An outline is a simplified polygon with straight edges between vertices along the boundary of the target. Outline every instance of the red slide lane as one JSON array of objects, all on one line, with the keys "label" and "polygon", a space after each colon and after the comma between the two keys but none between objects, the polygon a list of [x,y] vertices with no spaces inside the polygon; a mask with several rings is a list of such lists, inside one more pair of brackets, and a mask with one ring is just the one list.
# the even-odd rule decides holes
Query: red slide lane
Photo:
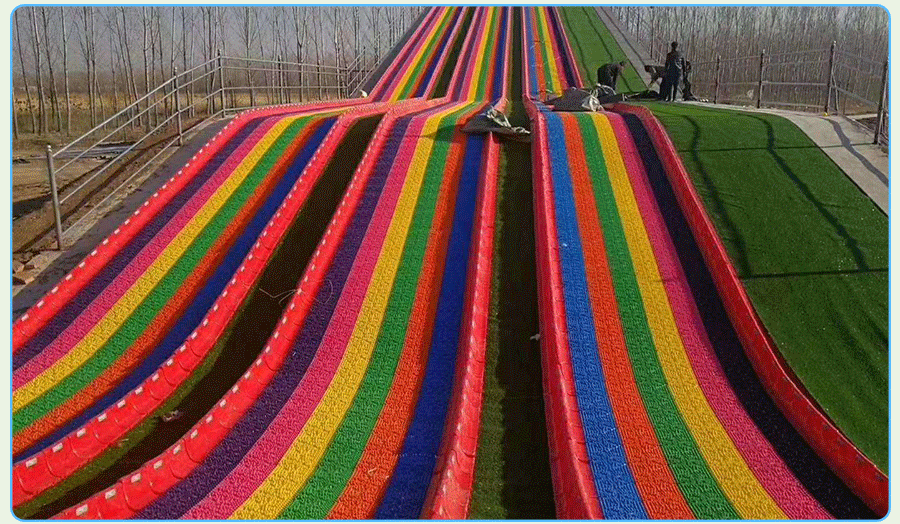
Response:
[{"label": "red slide lane", "polygon": [[887,477],[836,427],[796,379],[776,348],[773,341],[763,325],[741,283],[726,251],[714,228],[672,143],[661,124],[647,108],[625,104],[615,104],[613,108],[617,112],[635,114],[644,124],[665,167],[665,171],[708,266],[729,316],[757,374],[769,394],[794,427],[833,471],[879,516],[886,516],[889,506],[889,485]]},{"label": "red slide lane", "polygon": [[565,350],[568,346],[562,291],[563,287],[556,248],[546,240],[555,238],[555,215],[552,203],[552,184],[549,169],[549,153],[545,125],[533,102],[526,99],[526,108],[532,121],[533,139],[533,162],[535,202],[535,228],[537,255],[539,306],[544,390],[552,475],[557,509],[557,519],[594,519],[603,518],[587,454],[583,429],[577,403],[570,357]]}]

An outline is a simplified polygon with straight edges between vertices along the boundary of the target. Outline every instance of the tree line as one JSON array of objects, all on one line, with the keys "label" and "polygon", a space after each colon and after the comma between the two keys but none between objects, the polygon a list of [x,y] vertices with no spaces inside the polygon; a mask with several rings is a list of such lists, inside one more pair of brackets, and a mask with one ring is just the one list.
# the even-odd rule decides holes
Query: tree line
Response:
[{"label": "tree line", "polygon": [[[221,55],[259,59],[289,61],[323,67],[347,67],[365,57],[365,63],[376,63],[398,40],[425,8],[418,6],[284,6],[29,6],[16,8],[12,20],[14,118],[13,125],[14,138],[29,133],[45,136],[51,133],[70,135],[93,127],[115,112],[131,104],[180,71],[186,71]],[[251,72],[247,70],[247,81],[252,84]]]}]

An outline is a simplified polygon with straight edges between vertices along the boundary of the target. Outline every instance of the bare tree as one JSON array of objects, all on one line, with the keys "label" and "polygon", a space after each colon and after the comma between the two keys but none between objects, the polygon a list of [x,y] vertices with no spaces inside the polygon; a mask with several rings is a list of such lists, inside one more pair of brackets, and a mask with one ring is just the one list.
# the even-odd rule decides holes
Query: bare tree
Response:
[{"label": "bare tree", "polygon": [[62,47],[63,65],[64,89],[66,112],[66,133],[69,137],[72,133],[71,126],[71,104],[69,80],[68,47],[68,41],[66,17],[63,7],[59,7],[60,16]]},{"label": "bare tree", "polygon": [[[306,8],[303,9],[301,18],[301,8],[298,6],[292,6],[292,10],[295,36],[297,62],[301,65],[304,61],[304,57],[303,52],[304,46],[307,36],[307,26],[308,12]],[[297,76],[298,92],[299,99],[302,103],[303,97],[302,89],[304,80],[302,66],[298,66]]]},{"label": "bare tree", "polygon": [[45,135],[48,130],[47,116],[44,99],[44,89],[42,77],[42,54],[38,34],[35,12],[35,7],[29,8],[29,16],[31,24],[31,30],[32,42],[35,60],[35,70],[37,86],[39,131],[39,135]]},{"label": "bare tree", "polygon": [[93,73],[95,66],[94,54],[95,46],[95,40],[93,36],[93,8],[89,6],[84,6],[79,12],[81,20],[79,46],[81,50],[85,65],[87,77],[88,101],[91,128],[96,125],[95,94],[94,90]]},{"label": "bare tree", "polygon": [[42,6],[40,11],[41,17],[41,26],[43,30],[43,39],[42,46],[46,55],[47,61],[46,60],[49,76],[49,93],[52,110],[56,125],[56,132],[61,131],[61,110],[58,98],[56,78],[54,73],[53,60],[51,49],[49,22],[47,14],[48,10],[47,7]]},{"label": "bare tree", "polygon": [[26,95],[26,101],[31,124],[31,132],[34,133],[37,128],[37,123],[31,96],[30,87],[28,81],[28,76],[25,64],[24,54],[26,46],[22,41],[21,37],[19,19],[19,11],[26,8],[19,8],[14,13],[15,35],[15,42],[18,48],[18,53],[20,64],[21,73]]}]

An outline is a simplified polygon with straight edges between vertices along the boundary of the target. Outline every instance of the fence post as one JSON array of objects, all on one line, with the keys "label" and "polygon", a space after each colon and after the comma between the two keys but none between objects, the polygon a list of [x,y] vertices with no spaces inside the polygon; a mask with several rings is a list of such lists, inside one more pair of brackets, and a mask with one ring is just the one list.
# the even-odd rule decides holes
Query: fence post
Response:
[{"label": "fence post", "polygon": [[278,63],[276,68],[276,72],[278,76],[279,96],[279,104],[285,104],[285,99],[284,80],[282,71],[283,69],[282,61],[283,59],[279,54],[278,59]]},{"label": "fence post", "polygon": [[174,67],[173,85],[174,101],[174,105],[176,117],[178,136],[178,140],[177,142],[179,146],[183,146],[183,135],[182,118],[180,98],[178,78],[178,68]]},{"label": "fence post", "polygon": [[713,103],[717,103],[719,94],[720,82],[720,78],[721,56],[717,54],[715,70],[714,87],[715,85],[714,92]]},{"label": "fence post", "polygon": [[57,239],[58,250],[63,251],[62,227],[60,207],[57,185],[51,146],[48,144],[46,147],[46,157],[48,174],[50,185],[52,204],[54,214],[55,228]]},{"label": "fence post", "polygon": [[885,60],[882,73],[881,86],[875,130],[875,134],[873,142],[877,146],[880,142],[880,137],[882,129],[884,125],[884,103],[887,93],[887,83],[888,61]]},{"label": "fence post", "polygon": [[224,65],[221,50],[217,50],[217,61],[218,61],[220,88],[219,87],[220,101],[223,118],[225,115],[225,96],[224,69]]},{"label": "fence post", "polygon": [[757,109],[761,107],[762,97],[764,71],[765,49],[760,53],[759,70],[759,75],[757,95],[756,105]]},{"label": "fence post", "polygon": [[826,82],[826,93],[824,111],[827,114],[830,110],[831,96],[833,81],[834,63],[836,43],[834,40],[830,46],[829,53],[828,70]]}]

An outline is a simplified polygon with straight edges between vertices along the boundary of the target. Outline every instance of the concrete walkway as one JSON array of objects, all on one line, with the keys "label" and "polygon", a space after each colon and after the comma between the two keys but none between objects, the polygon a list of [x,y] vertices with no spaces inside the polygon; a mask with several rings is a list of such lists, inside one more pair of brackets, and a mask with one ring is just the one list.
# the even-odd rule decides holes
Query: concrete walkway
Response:
[{"label": "concrete walkway", "polygon": [[841,169],[885,214],[889,216],[889,155],[882,147],[872,144],[872,134],[863,131],[855,124],[844,116],[828,116],[784,110],[755,108],[697,102],[685,102],[711,108],[753,112],[761,112],[778,115],[786,118],[796,125],[814,141]]},{"label": "concrete walkway", "polygon": [[646,85],[649,86],[651,78],[650,74],[646,72],[645,67],[653,62],[646,49],[642,47],[632,35],[619,25],[619,20],[607,7],[599,6],[595,8],[598,15],[620,47],[625,54],[627,58],[635,68]]}]

